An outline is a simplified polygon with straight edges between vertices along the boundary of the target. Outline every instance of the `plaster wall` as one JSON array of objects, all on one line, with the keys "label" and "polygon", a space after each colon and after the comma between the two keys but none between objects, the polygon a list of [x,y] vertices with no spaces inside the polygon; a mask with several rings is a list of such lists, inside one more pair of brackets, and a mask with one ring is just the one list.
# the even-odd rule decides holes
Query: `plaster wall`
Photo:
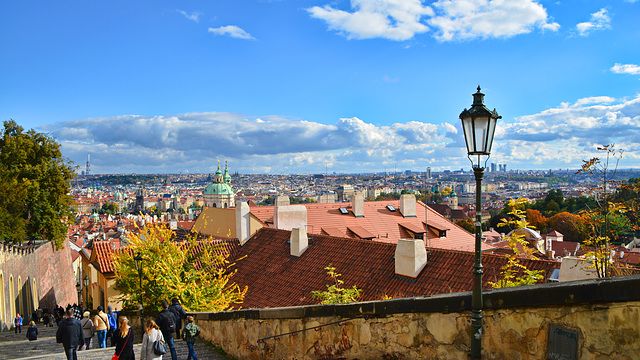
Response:
[{"label": "plaster wall", "polygon": [[[228,353],[241,359],[325,359],[334,358],[357,359],[466,359],[470,346],[470,292],[423,298],[411,298],[350,304],[283,308],[277,309],[252,309],[227,312],[194,314],[204,338],[222,347]],[[640,302],[637,289],[640,284],[640,277],[636,276],[603,287],[601,281],[595,280],[558,285],[550,284],[486,291],[483,331],[483,359],[546,359],[548,354],[549,332],[550,325],[577,332],[577,359],[637,359],[640,352]]]}]

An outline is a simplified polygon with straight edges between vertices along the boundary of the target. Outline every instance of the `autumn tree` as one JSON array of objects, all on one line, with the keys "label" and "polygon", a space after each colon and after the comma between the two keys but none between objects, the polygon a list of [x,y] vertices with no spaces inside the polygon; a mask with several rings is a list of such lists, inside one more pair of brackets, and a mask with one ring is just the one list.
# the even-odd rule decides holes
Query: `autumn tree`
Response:
[{"label": "autumn tree", "polygon": [[[242,303],[248,287],[241,288],[230,280],[235,271],[230,271],[231,264],[228,259],[229,254],[222,244],[211,239],[200,239],[194,234],[189,234],[184,241],[175,241],[173,231],[164,226],[153,224],[140,229],[139,233],[129,235],[128,240],[130,245],[114,255],[116,287],[122,294],[120,298],[126,307],[135,307],[141,295],[145,308],[158,311],[162,300],[178,298],[186,311],[218,311],[227,310]],[[140,284],[134,258],[139,253],[142,259],[142,287]]]},{"label": "autumn tree", "polygon": [[361,296],[362,290],[357,288],[355,285],[351,288],[344,288],[344,281],[338,278],[342,275],[336,272],[336,268],[329,264],[325,269],[334,283],[327,285],[327,291],[312,291],[312,298],[320,300],[320,304],[332,304],[356,302],[359,297]]},{"label": "autumn tree", "polygon": [[604,154],[603,158],[595,157],[588,160],[583,160],[583,164],[578,173],[592,174],[598,182],[598,186],[592,189],[597,206],[595,209],[584,210],[581,214],[589,230],[588,238],[584,243],[592,249],[585,255],[592,260],[592,266],[599,277],[609,277],[612,260],[611,255],[611,241],[617,238],[617,231],[626,225],[614,223],[627,211],[626,204],[614,201],[611,189],[616,183],[614,180],[623,151],[616,149],[614,143],[596,148]]},{"label": "autumn tree", "polygon": [[[507,262],[501,267],[501,279],[495,282],[488,282],[494,288],[501,288],[537,284],[543,277],[543,270],[531,270],[521,263],[521,259],[534,259],[533,252],[536,250],[529,246],[524,234],[513,232],[514,233],[504,238],[509,241],[508,246],[512,252],[506,256]],[[508,204],[510,217],[502,220],[503,226],[508,226],[513,229],[522,229],[530,227],[525,216],[525,211],[523,210],[526,200],[520,198],[516,200],[510,199]]]},{"label": "autumn tree", "polygon": [[547,229],[549,219],[542,215],[540,211],[535,209],[526,209],[525,215],[531,227],[538,229],[539,231],[543,231]]},{"label": "autumn tree", "polygon": [[13,120],[4,121],[4,127],[0,132],[0,191],[0,230],[0,240],[17,243],[22,243],[25,237],[31,239],[48,239],[58,248],[62,247],[66,238],[68,226],[72,223],[73,216],[71,209],[70,182],[74,175],[74,169],[70,161],[62,156],[59,144],[49,135],[37,132],[33,129],[26,131]]},{"label": "autumn tree", "polygon": [[584,219],[580,216],[571,214],[567,212],[561,212],[548,219],[549,228],[557,231],[563,234],[565,241],[582,242],[586,239],[588,231]]}]

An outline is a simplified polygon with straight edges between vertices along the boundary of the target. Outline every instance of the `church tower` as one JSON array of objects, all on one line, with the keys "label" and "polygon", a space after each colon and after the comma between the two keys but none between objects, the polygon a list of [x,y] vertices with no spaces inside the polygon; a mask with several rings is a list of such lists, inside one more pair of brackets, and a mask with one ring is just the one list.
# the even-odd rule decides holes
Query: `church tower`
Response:
[{"label": "church tower", "polygon": [[224,176],[221,170],[219,162],[218,160],[218,167],[214,177],[214,182],[206,187],[203,193],[205,207],[215,207],[224,208],[235,207],[235,193],[231,185],[231,177],[229,173],[227,164],[225,162],[225,167]]}]

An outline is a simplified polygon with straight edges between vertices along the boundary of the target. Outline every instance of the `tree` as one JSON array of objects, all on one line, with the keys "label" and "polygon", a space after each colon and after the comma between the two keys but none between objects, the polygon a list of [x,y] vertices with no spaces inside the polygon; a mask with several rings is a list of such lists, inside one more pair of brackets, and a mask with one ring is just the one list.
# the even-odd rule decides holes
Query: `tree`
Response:
[{"label": "tree", "polygon": [[547,228],[549,219],[542,215],[540,211],[533,209],[526,209],[525,215],[531,226],[532,227],[541,231],[546,230]]},{"label": "tree", "polygon": [[345,303],[356,302],[358,297],[360,297],[362,290],[357,288],[355,285],[351,288],[343,288],[344,283],[345,282],[337,278],[342,275],[336,272],[336,268],[329,264],[325,269],[333,281],[333,284],[327,285],[327,291],[312,291],[312,295],[313,299],[319,299],[321,304],[328,304]]},{"label": "tree", "polygon": [[59,144],[50,136],[30,130],[26,131],[13,120],[4,121],[4,127],[0,134],[0,178],[2,182],[0,198],[5,198],[0,204],[0,240],[22,244],[24,238],[50,240],[58,250],[62,247],[66,238],[68,225],[72,224],[73,216],[71,209],[70,182],[74,175],[74,168],[69,160],[62,157]]},{"label": "tree", "polygon": [[[186,311],[223,311],[242,303],[248,287],[243,289],[230,280],[235,272],[229,270],[232,265],[227,258],[229,254],[222,244],[210,239],[197,239],[195,234],[189,234],[184,241],[178,242],[173,239],[173,231],[161,225],[152,224],[142,228],[138,234],[131,234],[128,239],[130,246],[114,254],[116,281],[115,288],[122,293],[120,297],[126,307],[132,308],[138,302],[141,295],[146,308],[158,311],[162,300],[178,298]],[[140,286],[134,258],[137,253],[142,257],[142,286]]]},{"label": "tree", "polygon": [[[506,255],[507,262],[501,269],[502,278],[496,282],[488,282],[494,288],[501,288],[535,284],[543,278],[542,270],[531,270],[521,263],[521,258],[530,259],[534,258],[533,254],[534,249],[529,246],[524,234],[515,232],[505,238],[510,242],[508,246],[511,250],[511,254]],[[502,220],[503,224],[515,229],[523,229],[529,227],[529,223],[527,222],[523,208],[526,201],[521,198],[516,200],[510,199],[508,205],[511,210],[509,213],[510,217]]]},{"label": "tree", "polygon": [[567,212],[561,212],[548,219],[549,228],[557,231],[563,234],[565,241],[582,242],[587,238],[587,229],[584,220],[581,216],[571,214]]},{"label": "tree", "polygon": [[584,210],[581,214],[589,229],[589,237],[584,243],[591,246],[592,250],[585,255],[592,260],[592,266],[599,277],[610,277],[611,253],[611,241],[617,237],[616,231],[620,226],[612,226],[612,220],[618,218],[617,216],[626,212],[626,206],[622,203],[612,201],[611,185],[615,183],[614,178],[624,151],[616,150],[614,143],[596,148],[605,154],[603,159],[596,157],[587,160],[583,160],[583,164],[578,173],[587,173],[595,176],[600,185],[593,189],[597,205],[595,209]]},{"label": "tree", "polygon": [[114,215],[118,213],[119,212],[119,208],[117,204],[113,202],[107,202],[102,205],[102,206],[99,212],[101,214],[105,214]]}]

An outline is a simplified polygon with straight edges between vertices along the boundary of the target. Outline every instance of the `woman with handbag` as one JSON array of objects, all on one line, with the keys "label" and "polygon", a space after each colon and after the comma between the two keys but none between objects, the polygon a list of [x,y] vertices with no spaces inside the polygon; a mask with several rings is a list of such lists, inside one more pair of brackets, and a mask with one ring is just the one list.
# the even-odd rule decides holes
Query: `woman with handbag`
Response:
[{"label": "woman with handbag", "polygon": [[150,319],[146,323],[145,328],[145,332],[143,336],[142,344],[141,349],[141,360],[160,360],[163,358],[162,354],[166,353],[164,345],[164,339],[159,327],[155,322],[156,321]]},{"label": "woman with handbag", "polygon": [[84,345],[84,349],[87,350],[91,349],[91,341],[93,336],[96,331],[96,328],[90,318],[90,312],[86,310],[83,314],[83,319],[81,320],[81,324],[83,329]]},{"label": "woman with handbag", "polygon": [[134,350],[133,352],[134,334],[133,330],[128,324],[128,319],[124,316],[118,318],[119,329],[113,333],[113,338],[115,345],[115,353],[111,360],[135,360]]}]

